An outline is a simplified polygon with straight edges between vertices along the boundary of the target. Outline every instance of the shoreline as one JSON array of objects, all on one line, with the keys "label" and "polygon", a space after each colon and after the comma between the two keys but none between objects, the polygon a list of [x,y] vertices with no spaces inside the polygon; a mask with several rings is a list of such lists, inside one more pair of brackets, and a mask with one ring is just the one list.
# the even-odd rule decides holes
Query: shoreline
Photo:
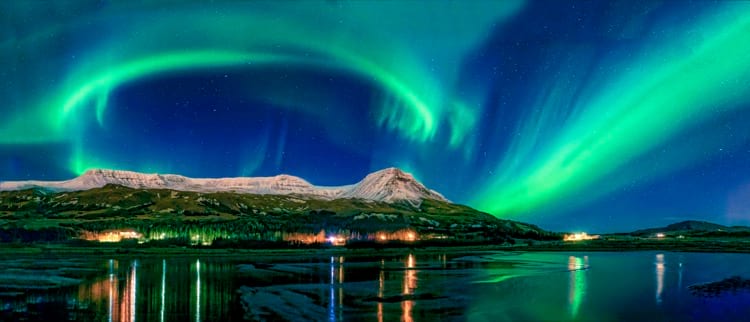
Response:
[{"label": "shoreline", "polygon": [[132,248],[110,247],[74,247],[61,245],[47,246],[32,245],[19,247],[9,247],[0,245],[0,260],[17,259],[25,257],[42,257],[50,259],[74,256],[86,257],[91,256],[105,256],[109,258],[156,257],[212,257],[216,258],[229,257],[240,257],[251,256],[256,259],[282,259],[308,258],[338,256],[346,256],[350,258],[378,256],[394,256],[410,254],[442,254],[446,253],[469,254],[491,253],[501,251],[521,251],[504,246],[496,246],[492,245],[484,246],[423,247],[373,248],[362,248],[350,249],[342,247],[328,248],[246,249],[224,248],[220,249],[206,248]]},{"label": "shoreline", "polygon": [[573,243],[551,242],[535,242],[530,245],[467,245],[445,246],[421,246],[369,248],[326,247],[318,248],[211,248],[189,247],[125,247],[116,245],[88,246],[84,247],[59,244],[34,244],[24,245],[0,244],[0,260],[15,259],[22,257],[42,257],[49,258],[73,256],[106,256],[112,258],[145,257],[229,257],[248,256],[280,259],[284,258],[337,256],[364,257],[379,255],[392,256],[406,254],[441,254],[445,253],[466,254],[476,254],[498,252],[623,252],[648,251],[693,252],[734,253],[750,253],[750,240],[733,240],[727,241],[707,240],[678,242],[668,241],[645,241],[633,242],[611,241],[592,241]]}]

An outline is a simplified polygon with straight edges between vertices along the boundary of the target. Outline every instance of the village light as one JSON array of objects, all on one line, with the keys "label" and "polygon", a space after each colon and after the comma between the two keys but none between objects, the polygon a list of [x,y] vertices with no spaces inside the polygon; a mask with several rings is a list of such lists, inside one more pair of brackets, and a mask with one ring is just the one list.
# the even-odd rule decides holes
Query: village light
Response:
[{"label": "village light", "polygon": [[417,238],[416,237],[415,233],[411,232],[408,232],[407,235],[407,240],[412,241],[413,241]]},{"label": "village light", "polygon": [[346,238],[345,238],[342,236],[329,236],[327,239],[329,243],[335,246],[342,246],[346,244]]},{"label": "village light", "polygon": [[599,239],[601,235],[589,235],[585,232],[579,232],[581,233],[577,233],[564,235],[563,240],[566,241],[577,241],[588,240]]}]

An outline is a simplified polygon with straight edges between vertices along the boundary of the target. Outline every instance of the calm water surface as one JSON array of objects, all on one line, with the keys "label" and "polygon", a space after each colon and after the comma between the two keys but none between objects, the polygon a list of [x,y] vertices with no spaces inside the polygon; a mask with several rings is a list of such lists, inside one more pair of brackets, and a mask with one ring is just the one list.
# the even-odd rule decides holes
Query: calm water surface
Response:
[{"label": "calm water surface", "polygon": [[695,296],[687,289],[689,285],[719,280],[735,275],[750,277],[750,254],[732,254],[639,252],[610,253],[491,253],[476,256],[432,255],[373,256],[369,258],[348,258],[341,256],[271,262],[243,258],[227,259],[205,258],[130,259],[126,260],[100,259],[84,261],[99,272],[76,286],[52,290],[32,290],[0,293],[0,316],[1,320],[52,321],[69,320],[92,321],[218,321],[283,319],[340,321],[345,320],[382,321],[628,321],[746,321],[750,315],[750,294],[743,292],[707,298]]}]

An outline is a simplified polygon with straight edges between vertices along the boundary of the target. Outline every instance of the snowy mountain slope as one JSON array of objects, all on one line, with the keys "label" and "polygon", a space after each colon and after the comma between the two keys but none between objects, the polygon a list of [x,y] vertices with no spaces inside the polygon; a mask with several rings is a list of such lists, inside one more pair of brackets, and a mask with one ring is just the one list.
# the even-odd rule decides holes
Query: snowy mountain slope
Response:
[{"label": "snowy mountain slope", "polygon": [[427,188],[419,182],[410,174],[404,172],[397,168],[388,168],[368,174],[363,180],[352,186],[352,188],[344,191],[340,197],[345,198],[354,198],[374,200],[389,202],[403,201],[412,202],[412,206],[418,206],[422,199],[430,199],[444,201],[448,201],[439,193]]},{"label": "snowy mountain slope", "polygon": [[389,203],[403,201],[417,207],[425,199],[447,201],[442,195],[425,187],[412,176],[396,168],[389,168],[371,173],[357,184],[334,187],[326,187],[316,186],[298,177],[287,175],[279,175],[272,177],[202,178],[193,178],[170,174],[147,174],[129,171],[98,169],[89,171],[74,179],[63,181],[10,181],[0,182],[0,190],[18,190],[39,187],[59,191],[76,191],[102,187],[108,184],[115,184],[133,188],[164,189],[199,192],[219,192],[223,191],[253,194],[287,195],[293,194],[325,199],[334,199],[349,198],[381,201]]}]

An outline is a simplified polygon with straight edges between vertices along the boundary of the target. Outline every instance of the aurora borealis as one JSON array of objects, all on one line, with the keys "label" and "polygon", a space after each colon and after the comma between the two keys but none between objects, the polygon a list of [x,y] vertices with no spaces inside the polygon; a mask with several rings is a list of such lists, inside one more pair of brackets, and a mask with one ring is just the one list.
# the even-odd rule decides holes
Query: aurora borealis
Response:
[{"label": "aurora borealis", "polygon": [[0,5],[0,92],[4,99],[0,121],[0,180],[66,179],[97,167],[209,177],[293,174],[322,185],[353,183],[371,170],[399,166],[450,199],[502,217],[534,223],[553,230],[616,231],[692,218],[731,224],[750,224],[750,15],[750,2],[620,1],[505,1],[385,2],[354,1],[254,2],[112,2],[72,1],[59,4],[8,1]]}]

